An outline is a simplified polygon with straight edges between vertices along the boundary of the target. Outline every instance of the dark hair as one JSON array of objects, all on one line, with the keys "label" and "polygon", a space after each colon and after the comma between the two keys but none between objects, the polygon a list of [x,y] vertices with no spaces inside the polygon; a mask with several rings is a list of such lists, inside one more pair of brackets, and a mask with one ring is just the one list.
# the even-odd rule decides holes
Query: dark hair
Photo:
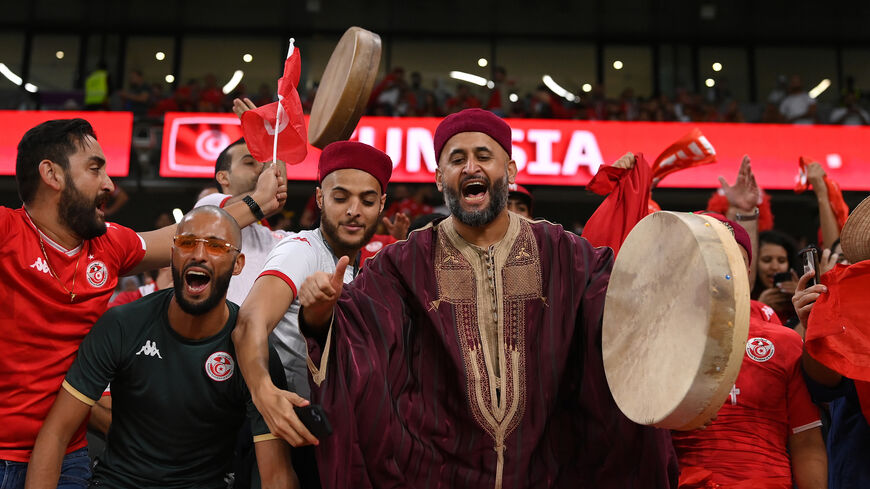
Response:
[{"label": "dark hair", "polygon": [[221,151],[216,160],[215,167],[215,175],[220,171],[229,171],[231,164],[231,158],[229,154],[229,150],[233,147],[240,144],[245,144],[244,138],[239,138]]},{"label": "dark hair", "polygon": [[216,160],[215,167],[215,182],[219,191],[223,191],[221,185],[216,179],[217,173],[220,171],[230,171],[231,159],[229,152],[231,148],[240,144],[245,144],[244,138],[239,138],[239,139],[230,144],[220,152]]},{"label": "dark hair", "polygon": [[60,165],[67,172],[69,168],[69,156],[75,153],[77,148],[84,148],[86,138],[90,136],[96,140],[96,135],[90,123],[83,119],[62,119],[46,121],[28,130],[22,138],[17,147],[16,170],[15,174],[19,196],[23,203],[30,203],[35,196],[41,179],[39,172],[39,163],[44,160],[49,160]]},{"label": "dark hair", "polygon": [[[758,242],[758,248],[759,260],[761,255],[761,247],[765,244],[771,244],[780,246],[785,249],[788,260],[789,269],[799,271],[800,269],[797,255],[798,247],[797,243],[793,238],[786,234],[775,230],[770,230],[759,233]],[[764,288],[761,284],[760,279],[760,274],[756,274],[756,282],[753,290],[760,291]]]}]

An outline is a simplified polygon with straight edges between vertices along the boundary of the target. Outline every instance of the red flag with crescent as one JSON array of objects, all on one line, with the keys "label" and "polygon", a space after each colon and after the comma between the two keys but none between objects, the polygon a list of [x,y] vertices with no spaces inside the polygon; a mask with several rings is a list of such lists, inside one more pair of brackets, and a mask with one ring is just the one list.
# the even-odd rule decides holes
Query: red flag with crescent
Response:
[{"label": "red flag with crescent", "polygon": [[278,80],[278,101],[247,111],[242,115],[241,124],[245,139],[252,156],[260,162],[272,161],[275,141],[277,137],[277,159],[289,164],[301,163],[307,155],[307,129],[304,121],[302,105],[297,89],[301,71],[300,50],[294,47],[285,61],[283,76]]}]

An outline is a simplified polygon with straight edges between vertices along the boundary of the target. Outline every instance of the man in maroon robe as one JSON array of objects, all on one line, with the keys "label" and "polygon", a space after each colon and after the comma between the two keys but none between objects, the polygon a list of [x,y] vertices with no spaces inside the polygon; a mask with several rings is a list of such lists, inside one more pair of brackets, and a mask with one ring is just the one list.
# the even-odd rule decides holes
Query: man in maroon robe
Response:
[{"label": "man in maroon robe", "polygon": [[618,409],[607,387],[601,354],[601,321],[613,254],[610,248],[594,248],[587,241],[548,222],[530,222],[506,211],[509,184],[514,182],[517,167],[511,159],[511,130],[503,120],[484,110],[470,109],[447,117],[437,128],[434,140],[439,163],[435,179],[453,215],[411,234],[407,240],[383,249],[355,281],[342,289],[341,276],[347,260],[343,258],[334,274],[316,273],[300,286],[300,327],[307,338],[314,403],[322,404],[334,429],[333,435],[317,441],[290,412],[272,431],[282,437],[316,443],[321,478],[324,488],[392,487],[493,488],[569,487],[615,489],[676,487],[677,467],[668,432],[631,423]]}]

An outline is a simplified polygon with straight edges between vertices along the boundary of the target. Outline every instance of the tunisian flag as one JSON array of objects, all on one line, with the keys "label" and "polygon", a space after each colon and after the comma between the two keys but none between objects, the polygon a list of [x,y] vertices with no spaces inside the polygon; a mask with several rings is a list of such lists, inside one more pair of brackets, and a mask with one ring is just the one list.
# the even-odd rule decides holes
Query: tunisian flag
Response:
[{"label": "tunisian flag", "polygon": [[[842,230],[849,215],[849,208],[843,199],[842,192],[837,182],[825,175],[824,180],[827,189],[828,199],[836,219],[839,230]],[[812,159],[801,156],[799,160],[799,170],[798,181],[795,188],[795,192],[799,194],[807,190],[809,185],[807,178],[807,166],[814,162]]]},{"label": "tunisian flag", "polygon": [[283,75],[278,81],[278,101],[247,111],[242,115],[241,124],[245,139],[252,156],[260,162],[272,161],[274,157],[288,164],[297,164],[304,160],[307,154],[307,129],[304,122],[302,104],[296,88],[300,78],[301,70],[300,51],[291,44],[290,51],[285,62]]}]

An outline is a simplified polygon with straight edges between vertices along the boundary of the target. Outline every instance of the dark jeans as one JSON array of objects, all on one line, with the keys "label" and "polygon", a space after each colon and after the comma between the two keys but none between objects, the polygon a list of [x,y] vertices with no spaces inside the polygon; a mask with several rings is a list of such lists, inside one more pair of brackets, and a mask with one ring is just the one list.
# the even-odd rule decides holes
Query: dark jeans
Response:
[{"label": "dark jeans", "polygon": [[[91,464],[86,447],[67,454],[64,458],[61,469],[61,473],[58,484],[58,489],[80,489],[87,488],[91,475]],[[0,460],[0,489],[24,489],[27,467],[27,463]]]}]

